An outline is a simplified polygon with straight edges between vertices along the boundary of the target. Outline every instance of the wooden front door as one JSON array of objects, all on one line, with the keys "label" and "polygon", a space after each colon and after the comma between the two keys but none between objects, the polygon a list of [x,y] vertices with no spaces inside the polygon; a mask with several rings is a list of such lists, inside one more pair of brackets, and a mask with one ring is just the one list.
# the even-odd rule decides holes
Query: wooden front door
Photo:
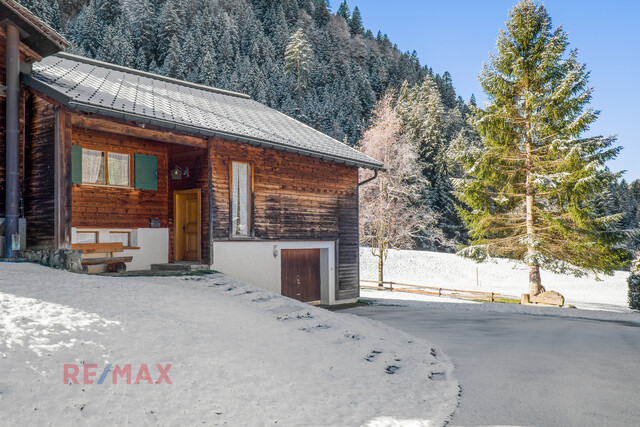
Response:
[{"label": "wooden front door", "polygon": [[200,189],[193,190],[175,191],[174,196],[175,246],[175,261],[195,261],[200,262],[201,234],[201,226],[200,222],[201,216],[201,193]]},{"label": "wooden front door", "polygon": [[300,249],[290,250],[282,249],[281,254],[281,291],[282,295],[304,302],[321,301],[321,295],[320,256],[320,249]]}]

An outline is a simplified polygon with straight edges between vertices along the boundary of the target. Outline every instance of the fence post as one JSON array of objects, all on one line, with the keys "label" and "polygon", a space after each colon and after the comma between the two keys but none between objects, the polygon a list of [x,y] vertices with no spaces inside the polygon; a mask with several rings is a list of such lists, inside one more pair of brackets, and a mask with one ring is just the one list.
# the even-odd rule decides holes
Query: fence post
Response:
[{"label": "fence post", "polygon": [[491,301],[493,304],[494,300],[494,294],[495,293],[491,292]]},{"label": "fence post", "polygon": [[440,287],[438,290],[438,295],[440,298],[441,294],[442,289]]},{"label": "fence post", "polygon": [[390,291],[393,291],[393,283],[391,280],[389,283],[390,287]]}]

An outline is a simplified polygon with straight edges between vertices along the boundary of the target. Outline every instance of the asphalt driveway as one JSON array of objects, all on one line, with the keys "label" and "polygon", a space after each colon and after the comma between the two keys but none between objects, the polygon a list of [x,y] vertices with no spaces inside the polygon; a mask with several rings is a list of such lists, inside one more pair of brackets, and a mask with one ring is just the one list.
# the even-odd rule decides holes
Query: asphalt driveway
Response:
[{"label": "asphalt driveway", "polygon": [[462,388],[462,399],[450,425],[456,426],[515,425],[522,426],[640,426],[640,324],[633,322],[618,322],[551,316],[459,310],[458,304],[435,305],[426,303],[409,307],[391,306],[367,306],[352,308],[344,311],[378,320],[437,345],[451,358],[456,368],[454,373]]}]

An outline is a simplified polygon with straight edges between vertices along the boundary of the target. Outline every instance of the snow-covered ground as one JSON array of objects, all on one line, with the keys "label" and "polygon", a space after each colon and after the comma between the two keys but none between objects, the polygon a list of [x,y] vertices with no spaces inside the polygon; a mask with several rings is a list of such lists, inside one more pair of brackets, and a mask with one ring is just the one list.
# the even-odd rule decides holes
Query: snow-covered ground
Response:
[{"label": "snow-covered ground", "polygon": [[[254,425],[397,425],[402,421],[411,425],[443,425],[457,406],[458,384],[452,374],[452,364],[439,348],[373,320],[312,307],[218,275],[178,277],[135,277],[123,278],[77,275],[32,264],[0,264],[0,425],[192,425],[201,424]],[[132,384],[114,383],[110,371],[102,384],[97,384],[107,363],[121,366],[132,364]],[[133,384],[142,363],[148,366],[153,383],[160,377],[155,364],[167,369],[170,383],[150,384],[146,380]],[[65,383],[63,374],[64,364],[79,364],[79,384]],[[84,366],[96,373],[91,384],[83,384]]]},{"label": "snow-covered ground", "polygon": [[[389,256],[384,265],[385,280],[418,285],[457,289],[499,293],[506,296],[511,296],[519,299],[521,294],[528,292],[528,272],[525,266],[504,260],[493,262],[479,263],[451,254],[421,251],[389,250]],[[574,305],[579,308],[623,312],[629,312],[627,304],[627,282],[628,272],[617,272],[612,276],[600,276],[601,281],[597,281],[593,275],[579,278],[568,275],[560,275],[545,271],[541,271],[542,283],[547,290],[554,290],[564,295],[566,303]],[[361,270],[361,279],[377,280],[377,260],[368,248],[361,248],[360,254]],[[413,294],[362,290],[361,297],[392,298],[407,300],[415,300],[446,301],[442,298],[417,296]],[[476,280],[476,270],[479,281]]]}]

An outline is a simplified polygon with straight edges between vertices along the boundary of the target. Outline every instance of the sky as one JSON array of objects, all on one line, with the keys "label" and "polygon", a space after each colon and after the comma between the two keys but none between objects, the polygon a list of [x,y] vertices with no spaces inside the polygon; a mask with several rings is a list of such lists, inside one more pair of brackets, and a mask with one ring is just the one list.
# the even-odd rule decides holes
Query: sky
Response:
[{"label": "sky", "polygon": [[[608,164],[613,171],[627,170],[623,176],[628,182],[640,178],[640,112],[633,107],[640,98],[640,2],[633,0],[548,0],[544,2],[554,27],[561,25],[569,35],[570,48],[578,48],[580,62],[585,63],[591,73],[590,84],[595,88],[591,104],[594,109],[601,111],[600,117],[585,135],[618,135],[617,145],[625,147],[615,160]],[[421,63],[430,67],[437,73],[450,72],[456,92],[467,101],[473,93],[481,106],[487,100],[477,80],[483,63],[488,61],[490,52],[495,52],[495,44],[500,29],[504,29],[509,10],[516,4],[517,0],[393,0],[352,0],[348,2],[351,11],[357,5],[362,15],[365,28],[384,33],[403,51],[417,51]],[[331,8],[335,12],[342,1],[331,0]]]}]

